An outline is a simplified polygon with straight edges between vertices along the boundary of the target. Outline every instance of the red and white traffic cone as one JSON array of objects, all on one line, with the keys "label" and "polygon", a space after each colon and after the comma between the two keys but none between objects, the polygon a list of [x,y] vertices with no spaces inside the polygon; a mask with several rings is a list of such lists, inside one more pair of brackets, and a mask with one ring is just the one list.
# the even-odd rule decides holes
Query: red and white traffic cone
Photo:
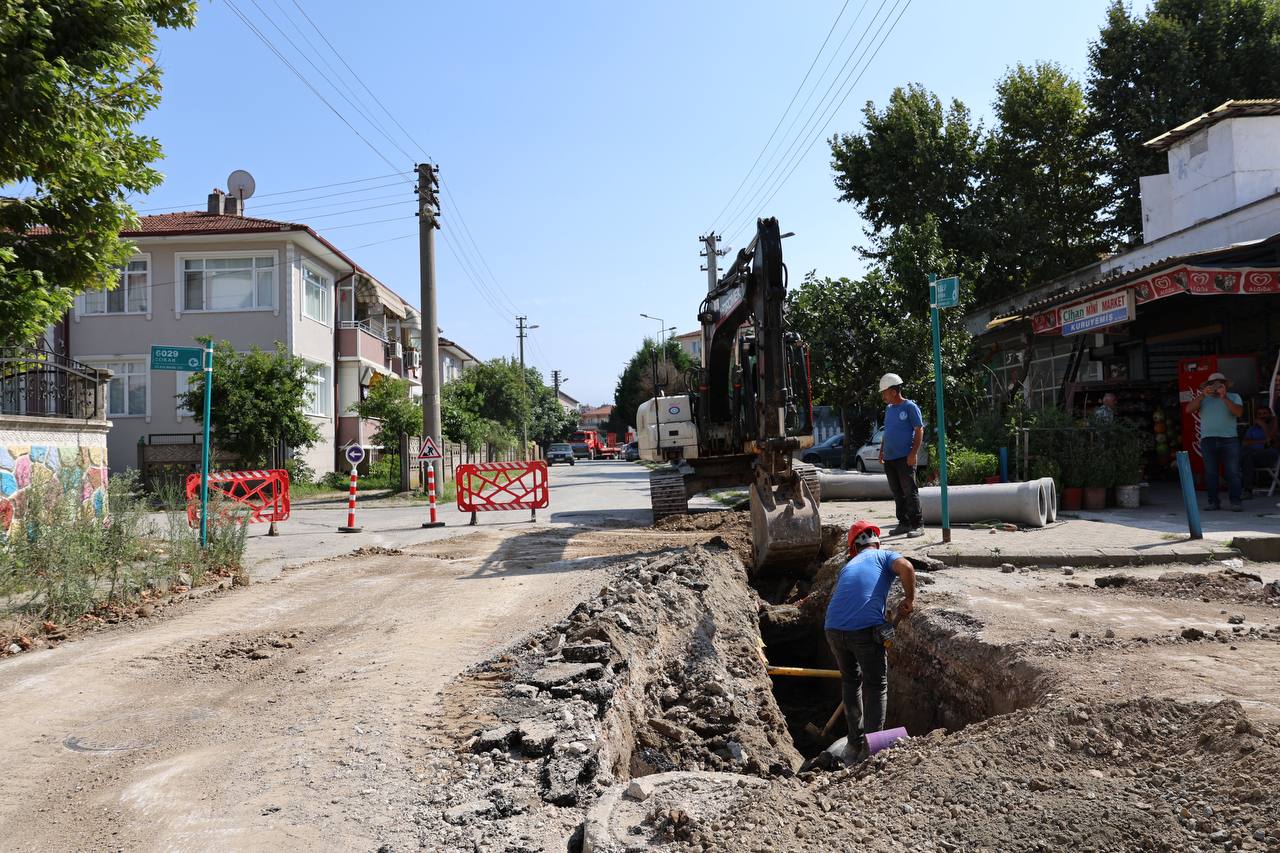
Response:
[{"label": "red and white traffic cone", "polygon": [[347,522],[346,526],[339,527],[337,532],[348,533],[357,533],[363,530],[359,527],[355,526],[355,513],[358,475],[356,467],[354,465],[351,470],[349,493]]},{"label": "red and white traffic cone", "polygon": [[429,460],[426,464],[427,489],[429,512],[429,521],[422,524],[422,528],[432,528],[444,526],[445,522],[437,520],[437,513],[434,466]]}]

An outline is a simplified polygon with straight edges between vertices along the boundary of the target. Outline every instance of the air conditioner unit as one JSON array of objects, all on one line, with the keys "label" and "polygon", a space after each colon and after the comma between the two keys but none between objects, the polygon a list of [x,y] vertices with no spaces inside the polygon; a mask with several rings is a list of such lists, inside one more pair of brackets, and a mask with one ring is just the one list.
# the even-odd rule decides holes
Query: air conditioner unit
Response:
[{"label": "air conditioner unit", "polygon": [[402,344],[398,341],[393,341],[388,343],[387,349],[389,358],[403,358],[403,349]]},{"label": "air conditioner unit", "polygon": [[406,369],[418,369],[421,365],[421,351],[417,349],[409,349],[406,354]]},{"label": "air conditioner unit", "polygon": [[1099,382],[1103,380],[1103,364],[1099,361],[1089,361],[1082,364],[1079,369],[1077,377],[1077,382]]}]

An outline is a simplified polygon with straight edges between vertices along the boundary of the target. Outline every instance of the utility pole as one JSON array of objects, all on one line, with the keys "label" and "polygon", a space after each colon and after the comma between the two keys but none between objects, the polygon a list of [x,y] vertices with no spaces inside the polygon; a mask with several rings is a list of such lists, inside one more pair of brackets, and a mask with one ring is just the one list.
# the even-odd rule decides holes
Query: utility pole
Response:
[{"label": "utility pole", "polygon": [[708,259],[705,265],[699,268],[708,273],[708,292],[714,290],[718,282],[718,266],[715,258],[723,256],[727,253],[727,249],[718,249],[717,244],[720,236],[713,232],[699,237],[699,241],[704,244],[704,249],[699,255]]},{"label": "utility pole", "polygon": [[[421,376],[423,395],[423,435],[433,440],[437,447],[442,447],[440,397],[439,341],[435,271],[434,233],[439,227],[440,205],[438,195],[439,183],[438,168],[428,163],[417,164],[418,183],[417,187],[420,248],[420,275],[422,369]],[[435,469],[436,482],[443,482],[441,459],[428,462]]]},{"label": "utility pole", "polygon": [[[525,410],[528,408],[528,393],[526,373],[525,369],[524,342],[529,330],[536,329],[538,325],[527,325],[527,316],[517,316],[519,351],[519,357],[521,372],[522,387],[524,391]],[[527,411],[522,414],[521,427],[521,461],[527,461],[528,455]]]},{"label": "utility pole", "polygon": [[561,384],[568,381],[568,377],[562,378],[560,370],[557,369],[552,371],[553,384],[558,403]]}]

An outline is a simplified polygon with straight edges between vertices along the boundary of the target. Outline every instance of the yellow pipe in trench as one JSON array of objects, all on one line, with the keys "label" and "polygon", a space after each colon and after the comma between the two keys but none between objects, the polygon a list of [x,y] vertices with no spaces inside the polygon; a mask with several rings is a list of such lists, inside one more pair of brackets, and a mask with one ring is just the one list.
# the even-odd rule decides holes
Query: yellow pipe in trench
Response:
[{"label": "yellow pipe in trench", "polygon": [[767,666],[767,673],[771,676],[789,676],[840,679],[841,675],[838,670],[807,668],[801,667]]}]

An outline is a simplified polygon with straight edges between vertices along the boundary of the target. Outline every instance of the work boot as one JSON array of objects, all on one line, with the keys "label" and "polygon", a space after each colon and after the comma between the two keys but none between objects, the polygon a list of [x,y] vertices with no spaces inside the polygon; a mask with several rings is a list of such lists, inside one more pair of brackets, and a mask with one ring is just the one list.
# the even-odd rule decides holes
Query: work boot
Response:
[{"label": "work boot", "polygon": [[910,525],[901,523],[899,523],[887,531],[886,535],[889,536],[902,535],[900,534],[908,533],[911,529]]},{"label": "work boot", "polygon": [[909,538],[915,538],[922,537],[924,534],[923,528],[918,527],[917,528],[911,529],[906,533]]}]

